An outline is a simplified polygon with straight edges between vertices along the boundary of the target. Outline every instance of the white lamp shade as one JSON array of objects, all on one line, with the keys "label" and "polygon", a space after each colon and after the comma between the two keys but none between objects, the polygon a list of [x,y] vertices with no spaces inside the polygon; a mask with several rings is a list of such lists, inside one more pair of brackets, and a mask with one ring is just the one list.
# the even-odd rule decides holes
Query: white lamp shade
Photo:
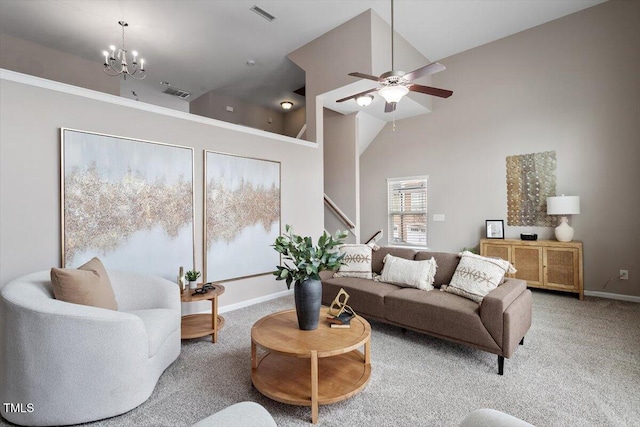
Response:
[{"label": "white lamp shade", "polygon": [[406,95],[409,91],[408,87],[397,85],[399,86],[388,86],[380,89],[379,94],[389,103],[395,103],[399,102],[402,97]]},{"label": "white lamp shade", "polygon": [[579,196],[563,196],[559,196],[551,197],[547,198],[547,215],[569,215],[580,214],[580,207]]},{"label": "white lamp shade", "polygon": [[370,105],[373,100],[373,96],[369,95],[364,95],[357,98],[356,99],[357,104],[364,107]]}]

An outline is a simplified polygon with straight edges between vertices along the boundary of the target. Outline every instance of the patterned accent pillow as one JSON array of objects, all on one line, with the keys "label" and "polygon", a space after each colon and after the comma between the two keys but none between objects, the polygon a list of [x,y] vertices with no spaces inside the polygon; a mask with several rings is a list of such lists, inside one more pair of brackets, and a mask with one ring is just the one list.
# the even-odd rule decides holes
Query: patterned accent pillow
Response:
[{"label": "patterned accent pillow", "polygon": [[449,285],[443,288],[444,291],[464,297],[480,303],[487,294],[501,284],[506,273],[516,273],[515,268],[507,261],[497,258],[483,257],[466,251],[461,254],[462,256]]},{"label": "patterned accent pillow", "polygon": [[369,246],[362,244],[345,244],[338,247],[339,252],[345,255],[343,259],[344,264],[340,266],[339,270],[335,273],[333,277],[350,277],[372,279],[372,270],[371,266],[372,258],[371,254],[373,250]]},{"label": "patterned accent pillow", "polygon": [[405,259],[388,254],[383,258],[384,266],[378,281],[394,284],[399,286],[416,288],[427,291],[434,289],[433,284],[437,266],[435,259],[424,260],[418,261]]}]

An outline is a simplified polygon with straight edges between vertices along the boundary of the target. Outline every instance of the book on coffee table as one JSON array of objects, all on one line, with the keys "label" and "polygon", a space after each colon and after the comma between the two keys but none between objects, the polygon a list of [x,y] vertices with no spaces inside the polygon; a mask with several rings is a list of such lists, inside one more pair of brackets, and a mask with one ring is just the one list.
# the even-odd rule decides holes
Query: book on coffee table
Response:
[{"label": "book on coffee table", "polygon": [[332,328],[351,328],[350,323],[344,324],[339,324],[331,323],[330,326]]},{"label": "book on coffee table", "polygon": [[349,325],[351,320],[355,317],[355,313],[348,311],[344,311],[344,312],[337,316],[327,316],[327,321],[333,325]]}]

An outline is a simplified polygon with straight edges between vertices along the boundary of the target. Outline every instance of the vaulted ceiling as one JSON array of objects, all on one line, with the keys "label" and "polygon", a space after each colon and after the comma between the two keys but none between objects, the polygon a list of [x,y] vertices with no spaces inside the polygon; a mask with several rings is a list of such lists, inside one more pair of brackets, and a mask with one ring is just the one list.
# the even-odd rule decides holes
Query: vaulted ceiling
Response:
[{"label": "vaulted ceiling", "polygon": [[[1,0],[0,5],[0,32],[92,60],[101,68],[103,50],[112,44],[120,45],[121,29],[117,22],[122,19],[129,23],[126,34],[127,46],[138,51],[146,62],[148,78],[138,83],[163,91],[162,81],[170,82],[174,87],[191,92],[190,100],[213,89],[219,94],[254,100],[258,104],[275,108],[295,90],[304,85],[304,73],[286,58],[287,54],[370,8],[390,23],[390,0],[161,0]],[[600,3],[605,0],[395,0],[395,30],[427,58],[435,61]],[[255,4],[276,17],[271,23],[249,9]],[[256,65],[246,65],[252,59]]]}]

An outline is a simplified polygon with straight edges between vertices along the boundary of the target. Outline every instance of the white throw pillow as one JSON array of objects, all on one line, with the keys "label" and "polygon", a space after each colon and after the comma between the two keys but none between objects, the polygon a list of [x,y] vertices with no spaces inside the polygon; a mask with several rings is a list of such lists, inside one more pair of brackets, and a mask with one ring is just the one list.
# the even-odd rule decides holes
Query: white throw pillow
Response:
[{"label": "white throw pillow", "polygon": [[501,283],[506,273],[516,273],[515,269],[508,261],[498,258],[491,258],[478,255],[466,251],[461,254],[462,256],[449,285],[443,290],[472,300],[481,303],[484,297]]},{"label": "white throw pillow", "polygon": [[427,291],[434,289],[433,284],[437,266],[434,257],[428,260],[416,261],[397,257],[387,254],[383,260],[384,266],[379,281],[394,284],[399,286],[416,288]]},{"label": "white throw pillow", "polygon": [[345,255],[343,259],[344,264],[340,266],[339,270],[335,273],[333,277],[350,277],[372,279],[372,269],[371,265],[372,259],[372,248],[363,244],[345,244],[338,247],[339,253]]}]

